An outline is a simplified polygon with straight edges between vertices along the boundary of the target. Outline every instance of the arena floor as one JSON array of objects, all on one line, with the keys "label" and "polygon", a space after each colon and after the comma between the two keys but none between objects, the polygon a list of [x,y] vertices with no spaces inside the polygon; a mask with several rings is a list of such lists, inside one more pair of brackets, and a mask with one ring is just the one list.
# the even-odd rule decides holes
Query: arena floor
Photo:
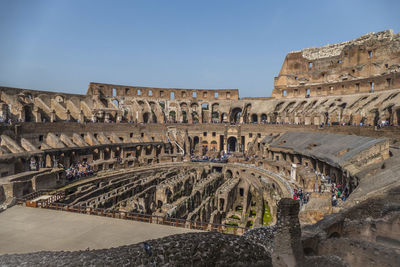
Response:
[{"label": "arena floor", "polygon": [[17,206],[15,206],[0,213],[0,254],[15,253],[24,253],[48,250],[79,250],[108,248],[131,244],[175,234],[191,232],[195,232],[195,230],[123,220],[90,215],[78,214],[67,212]]}]

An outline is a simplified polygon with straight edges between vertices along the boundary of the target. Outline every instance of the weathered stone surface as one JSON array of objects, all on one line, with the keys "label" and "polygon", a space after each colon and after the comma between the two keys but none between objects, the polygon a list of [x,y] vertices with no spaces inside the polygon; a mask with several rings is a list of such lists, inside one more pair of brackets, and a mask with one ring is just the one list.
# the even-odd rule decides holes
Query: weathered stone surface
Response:
[{"label": "weathered stone surface", "polygon": [[[141,265],[150,266],[168,265],[171,266],[234,266],[272,266],[270,254],[261,246],[256,243],[242,237],[209,232],[210,233],[198,233],[179,235],[175,235],[160,239],[150,240],[144,243],[103,250],[80,251],[74,252],[44,252],[25,254],[4,255],[0,257],[0,265],[5,266],[87,266],[119,266],[123,265],[128,266],[137,266]],[[149,245],[149,251],[145,250],[145,243]]]}]

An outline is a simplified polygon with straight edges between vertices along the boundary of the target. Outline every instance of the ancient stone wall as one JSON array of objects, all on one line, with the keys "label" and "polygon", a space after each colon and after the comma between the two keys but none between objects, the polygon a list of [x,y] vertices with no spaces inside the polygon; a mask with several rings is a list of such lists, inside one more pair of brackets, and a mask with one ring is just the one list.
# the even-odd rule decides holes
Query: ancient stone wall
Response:
[{"label": "ancient stone wall", "polygon": [[287,98],[353,94],[386,90],[394,88],[399,88],[400,84],[399,70],[400,66],[400,34],[395,34],[390,30],[381,32],[366,34],[354,40],[336,44],[315,48],[309,48],[294,52],[289,53],[285,59],[281,70],[279,76],[275,78],[275,86],[272,96],[276,98]]}]

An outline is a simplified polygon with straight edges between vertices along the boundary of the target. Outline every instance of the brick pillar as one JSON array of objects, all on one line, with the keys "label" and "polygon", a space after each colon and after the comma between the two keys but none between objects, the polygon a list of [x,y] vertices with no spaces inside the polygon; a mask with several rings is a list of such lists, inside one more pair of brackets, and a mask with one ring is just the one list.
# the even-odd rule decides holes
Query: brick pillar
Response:
[{"label": "brick pillar", "polygon": [[284,198],[279,201],[278,206],[276,230],[274,238],[273,261],[273,266],[303,266],[304,260],[303,248],[301,240],[301,229],[298,217],[299,209],[299,202],[293,199],[288,198]]}]

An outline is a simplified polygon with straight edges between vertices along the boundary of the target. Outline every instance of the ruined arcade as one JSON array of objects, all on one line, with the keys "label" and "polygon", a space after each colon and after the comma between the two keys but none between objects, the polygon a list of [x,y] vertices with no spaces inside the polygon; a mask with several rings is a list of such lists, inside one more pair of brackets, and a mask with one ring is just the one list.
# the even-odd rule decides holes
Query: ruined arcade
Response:
[{"label": "ruined arcade", "polygon": [[[365,266],[372,264],[387,266],[400,259],[399,199],[400,175],[400,34],[387,30],[376,33],[370,33],[350,41],[288,53],[275,80],[272,97],[240,98],[238,89],[187,89],[142,87],[91,82],[85,95],[72,94],[26,89],[0,87],[0,177],[0,210],[11,208],[15,204],[131,220],[211,232],[183,234],[150,241],[156,257],[171,241],[188,246],[192,238],[203,244],[204,255],[214,255],[213,250],[225,241],[238,246],[238,256],[225,247],[220,258],[209,258],[213,264],[221,264],[225,257],[240,260],[240,253],[255,264],[281,266],[332,264],[339,266]],[[150,261],[139,262],[138,257],[146,257],[140,244],[130,247],[137,255],[130,263],[150,265]],[[181,263],[194,256],[171,250],[163,256],[171,259],[182,258]],[[0,263],[23,262],[23,255],[0,255]],[[85,252],[71,252],[65,257],[85,257]],[[49,257],[59,258],[58,252],[49,252]],[[37,265],[46,264],[36,258],[31,261]],[[113,254],[124,254],[124,248]],[[165,263],[160,257],[156,263]],[[355,251],[346,254],[346,249]]]}]

